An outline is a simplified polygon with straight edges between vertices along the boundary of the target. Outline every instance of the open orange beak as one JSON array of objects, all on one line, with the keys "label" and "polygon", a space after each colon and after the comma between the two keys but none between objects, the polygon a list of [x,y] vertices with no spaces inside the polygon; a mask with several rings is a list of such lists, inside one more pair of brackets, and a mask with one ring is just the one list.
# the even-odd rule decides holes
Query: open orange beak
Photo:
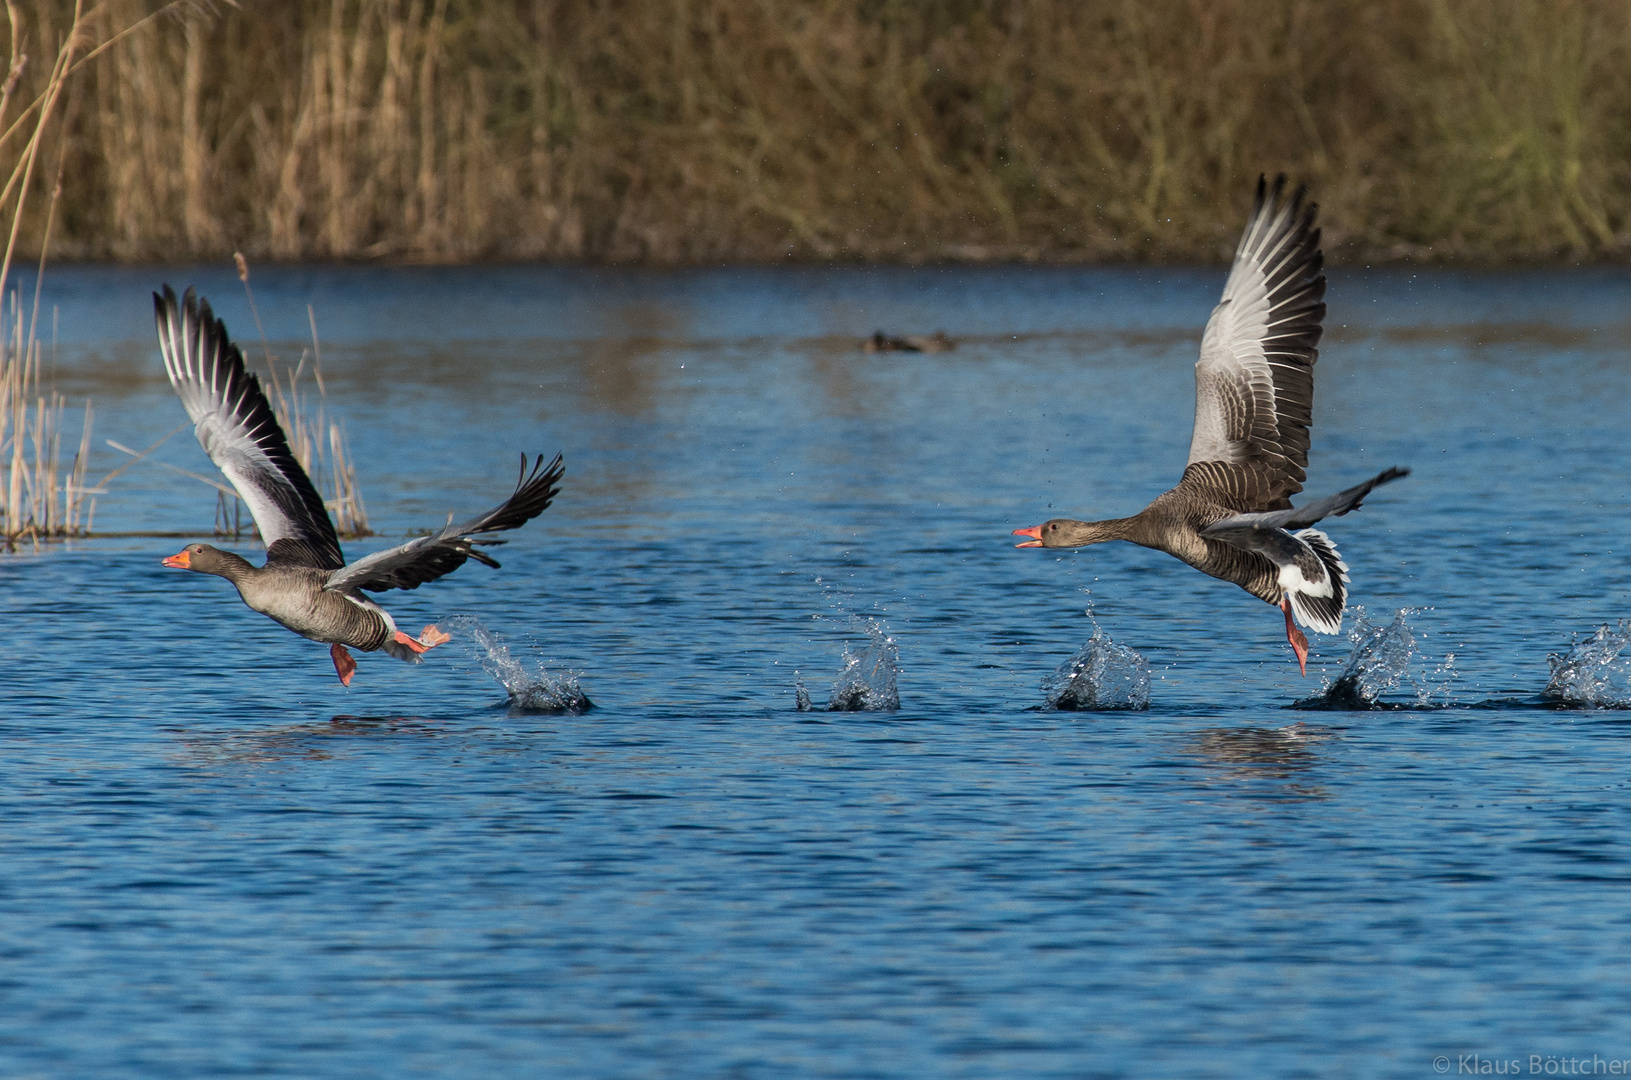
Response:
[{"label": "open orange beak", "polygon": [[1032,528],[1014,530],[1012,535],[1031,537],[1030,541],[1014,545],[1019,548],[1038,547],[1043,546],[1041,536],[1041,526],[1031,527]]},{"label": "open orange beak", "polygon": [[190,552],[184,548],[182,551],[175,555],[162,559],[162,565],[174,568],[190,569]]}]

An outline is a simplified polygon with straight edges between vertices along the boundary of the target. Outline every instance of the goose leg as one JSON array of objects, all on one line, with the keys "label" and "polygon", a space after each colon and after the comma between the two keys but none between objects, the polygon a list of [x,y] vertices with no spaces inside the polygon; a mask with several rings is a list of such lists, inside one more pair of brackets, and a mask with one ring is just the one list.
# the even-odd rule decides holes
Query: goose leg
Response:
[{"label": "goose leg", "polygon": [[1285,616],[1287,639],[1295,651],[1302,675],[1306,676],[1306,660],[1308,653],[1308,643],[1305,635],[1294,625],[1289,597],[1283,597],[1280,606]]},{"label": "goose leg", "polygon": [[338,676],[343,686],[348,687],[356,668],[356,662],[343,645],[336,643],[331,646],[331,656]]}]

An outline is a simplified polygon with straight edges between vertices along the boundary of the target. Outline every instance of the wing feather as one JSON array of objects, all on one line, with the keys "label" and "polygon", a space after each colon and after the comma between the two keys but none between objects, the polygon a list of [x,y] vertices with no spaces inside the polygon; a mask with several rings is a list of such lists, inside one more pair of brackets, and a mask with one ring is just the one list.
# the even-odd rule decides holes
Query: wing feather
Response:
[{"label": "wing feather", "polygon": [[517,528],[544,512],[558,492],[565,469],[559,454],[545,467],[539,454],[528,473],[526,456],[522,454],[522,471],[515,493],[500,506],[462,525],[449,525],[438,532],[365,557],[334,573],[324,587],[332,591],[411,589],[457,570],[470,557],[495,568],[500,564],[474,545],[498,545],[505,541],[472,539],[480,535]]},{"label": "wing feather", "polygon": [[1202,536],[1235,543],[1237,536],[1264,531],[1280,531],[1306,528],[1329,516],[1343,516],[1361,507],[1363,500],[1374,488],[1410,475],[1409,468],[1391,467],[1372,478],[1332,496],[1312,501],[1299,508],[1265,512],[1241,513],[1214,522],[1200,530]]},{"label": "wing feather", "polygon": [[1283,175],[1271,187],[1260,177],[1253,213],[1243,234],[1220,300],[1207,324],[1196,369],[1196,413],[1186,481],[1197,464],[1208,464],[1193,480],[1218,479],[1229,506],[1243,512],[1289,507],[1289,496],[1301,490],[1306,471],[1313,393],[1313,371],[1326,308],[1316,204],[1304,202],[1305,189],[1300,188],[1287,200]]},{"label": "wing feather", "polygon": [[255,375],[247,370],[242,355],[208,305],[189,288],[180,302],[167,284],[154,297],[156,325],[167,374],[194,425],[199,443],[247,505],[271,557],[278,554],[285,562],[336,570],[345,564],[339,542],[321,497],[293,454]]}]

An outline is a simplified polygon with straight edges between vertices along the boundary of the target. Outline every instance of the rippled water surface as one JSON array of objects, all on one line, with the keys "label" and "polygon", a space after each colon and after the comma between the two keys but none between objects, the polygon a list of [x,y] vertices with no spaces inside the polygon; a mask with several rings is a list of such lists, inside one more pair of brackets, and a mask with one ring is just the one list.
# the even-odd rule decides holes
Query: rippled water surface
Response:
[{"label": "rippled water surface", "polygon": [[[1221,285],[1222,270],[737,270],[678,273],[518,268],[257,270],[256,299],[274,353],[296,360],[316,314],[329,414],[345,421],[376,539],[347,542],[353,557],[500,500],[522,451],[566,454],[567,480],[557,504],[483,565],[386,602],[408,628],[447,618],[459,636],[416,667],[370,653],[344,690],[325,651],[241,607],[226,582],[159,566],[184,540],[138,532],[209,533],[215,492],[172,469],[210,471],[187,430],[109,484],[94,525],[111,536],[0,555],[6,654],[0,682],[0,1076],[717,1077],[1437,1076],[1485,1063],[1631,1060],[1631,723],[1622,646],[1631,605],[1626,419],[1631,409],[1631,273],[1480,274],[1332,271],[1308,491],[1325,495],[1397,463],[1415,472],[1327,527],[1353,572],[1348,638],[1313,636],[1309,678],[1299,678],[1277,611],[1160,553],[1118,544],[1062,553],[1014,549],[1010,530],[1049,518],[1129,515],[1179,477],[1188,448],[1197,337]],[[96,408],[94,478],[124,462],[103,440],[146,448],[185,421],[153,348],[149,291],[163,280],[200,284],[259,364],[262,345],[231,270],[56,270],[44,282],[56,387]],[[1044,687],[1092,668],[1094,630],[1149,664],[1144,711],[1049,711]],[[825,711],[864,663],[899,696],[894,711]],[[872,331],[951,334],[947,354],[865,354],[857,346]],[[583,715],[540,713],[570,687],[594,703]],[[854,700],[888,704],[875,681]]]}]

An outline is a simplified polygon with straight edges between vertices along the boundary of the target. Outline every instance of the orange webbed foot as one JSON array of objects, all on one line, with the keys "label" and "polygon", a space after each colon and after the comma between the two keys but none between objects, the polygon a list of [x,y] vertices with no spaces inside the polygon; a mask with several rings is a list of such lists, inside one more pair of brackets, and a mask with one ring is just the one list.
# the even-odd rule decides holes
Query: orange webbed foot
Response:
[{"label": "orange webbed foot", "polygon": [[356,661],[341,644],[332,644],[331,649],[331,656],[338,676],[343,686],[348,687],[351,680],[356,670]]},{"label": "orange webbed foot", "polygon": [[434,624],[426,627],[418,638],[413,638],[400,631],[396,631],[393,637],[394,641],[406,647],[416,654],[421,654],[436,646],[451,640],[451,636],[441,631]]}]

